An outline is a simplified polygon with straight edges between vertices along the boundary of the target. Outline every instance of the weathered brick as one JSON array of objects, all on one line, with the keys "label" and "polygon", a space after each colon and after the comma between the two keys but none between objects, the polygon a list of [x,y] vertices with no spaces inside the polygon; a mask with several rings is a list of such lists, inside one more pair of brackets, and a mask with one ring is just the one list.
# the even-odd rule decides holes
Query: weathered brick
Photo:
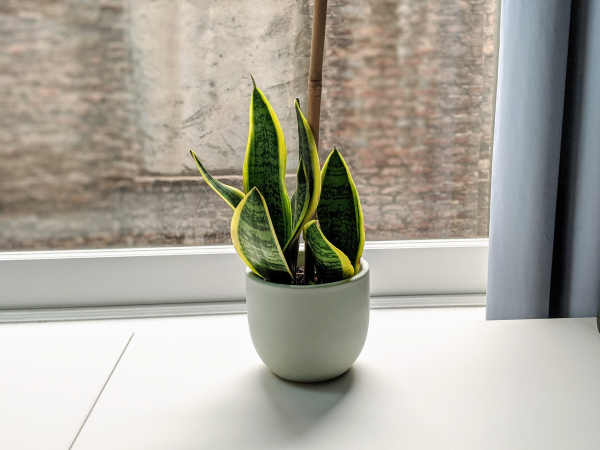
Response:
[{"label": "weathered brick", "polygon": [[[130,32],[131,18],[127,0],[89,0],[85,2],[30,0],[6,0],[0,9],[0,143],[0,249],[28,249],[219,244],[229,242],[230,209],[190,168],[149,170],[144,158],[144,142],[158,136],[147,136],[139,124],[140,98]],[[333,0],[329,2],[321,128],[321,149],[340,148],[350,166],[365,210],[367,240],[486,236],[488,227],[492,99],[494,71],[494,28],[495,0],[435,0],[424,2],[409,0]],[[296,39],[299,73],[307,72],[309,33]],[[241,187],[241,175],[227,167],[213,168],[223,182]],[[301,6],[299,21],[309,25],[312,6]],[[166,136],[176,136],[184,125],[172,125],[165,120]],[[243,149],[220,148],[218,143],[212,151],[243,154]],[[285,180],[293,193],[294,174]],[[306,82],[298,81],[298,89],[305,89]]]}]

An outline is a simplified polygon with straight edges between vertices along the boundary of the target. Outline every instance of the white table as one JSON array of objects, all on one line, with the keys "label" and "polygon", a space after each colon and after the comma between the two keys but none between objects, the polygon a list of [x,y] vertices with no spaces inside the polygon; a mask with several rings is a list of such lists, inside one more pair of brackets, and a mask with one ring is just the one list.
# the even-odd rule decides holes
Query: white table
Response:
[{"label": "white table", "polygon": [[59,324],[24,324],[0,326],[0,450],[65,450],[75,435],[92,403],[110,372],[131,334],[122,330],[106,331],[87,327],[83,323],[66,326]]},{"label": "white table", "polygon": [[374,310],[366,347],[353,369],[339,379],[326,383],[307,385],[286,382],[272,375],[256,356],[250,340],[245,315],[214,316],[174,319],[91,322],[88,329],[100,329],[111,323],[110,333],[135,332],[135,336],[75,444],[74,450],[235,449],[579,449],[600,448],[600,337],[594,319],[566,319],[493,322],[438,320],[434,311],[424,320],[418,317],[414,320],[402,310]]}]

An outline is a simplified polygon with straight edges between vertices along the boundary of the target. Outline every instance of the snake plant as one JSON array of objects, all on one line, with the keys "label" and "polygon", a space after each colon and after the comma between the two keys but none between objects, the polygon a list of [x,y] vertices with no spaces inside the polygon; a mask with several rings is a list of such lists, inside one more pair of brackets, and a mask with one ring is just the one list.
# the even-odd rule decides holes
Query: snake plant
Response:
[{"label": "snake plant", "polygon": [[290,198],[285,185],[287,154],[284,136],[279,120],[264,94],[253,81],[253,86],[249,114],[249,134],[243,169],[243,192],[214,179],[205,169],[195,152],[191,153],[204,180],[234,211],[231,227],[231,235],[234,246],[242,260],[254,273],[270,282],[295,285],[300,234],[308,244],[319,282],[326,283],[342,280],[358,273],[365,239],[362,211],[358,194],[347,165],[339,151],[334,148],[321,170],[313,134],[296,98],[295,105],[299,142],[299,159],[296,190]]}]

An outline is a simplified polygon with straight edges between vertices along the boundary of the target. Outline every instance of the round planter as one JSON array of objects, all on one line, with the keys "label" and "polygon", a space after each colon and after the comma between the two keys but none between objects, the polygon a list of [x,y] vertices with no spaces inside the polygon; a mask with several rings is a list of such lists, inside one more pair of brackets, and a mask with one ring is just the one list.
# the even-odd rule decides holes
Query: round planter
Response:
[{"label": "round planter", "polygon": [[247,268],[246,273],[246,295],[248,319],[251,337],[257,353],[269,369],[281,378],[298,382],[315,382],[329,380],[346,372],[357,359],[365,343],[369,321],[369,264],[362,258],[360,272],[351,278],[339,282],[316,285],[283,285],[266,282]]}]

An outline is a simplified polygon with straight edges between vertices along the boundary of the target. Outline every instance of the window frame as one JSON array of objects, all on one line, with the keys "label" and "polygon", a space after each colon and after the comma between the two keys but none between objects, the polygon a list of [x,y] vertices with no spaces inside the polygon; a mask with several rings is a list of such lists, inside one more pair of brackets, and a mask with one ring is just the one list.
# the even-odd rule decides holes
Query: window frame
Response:
[{"label": "window frame", "polygon": [[[140,305],[162,307],[166,315],[183,315],[172,313],[174,305],[210,304],[213,312],[226,311],[219,303],[236,304],[234,310],[240,313],[240,303],[245,300],[244,272],[245,266],[231,245],[220,246],[51,251],[0,252],[0,313],[7,317],[23,310],[58,308],[126,308]],[[450,296],[447,302],[438,300],[427,306],[456,306],[456,295],[478,296],[477,304],[481,304],[481,296],[486,294],[488,239],[444,239],[439,240],[389,241],[366,242],[363,256],[371,265],[371,296],[379,300],[380,305],[389,305],[392,297],[410,297],[409,305],[420,305],[414,297]],[[90,318],[104,318],[101,313],[90,311]]]}]

